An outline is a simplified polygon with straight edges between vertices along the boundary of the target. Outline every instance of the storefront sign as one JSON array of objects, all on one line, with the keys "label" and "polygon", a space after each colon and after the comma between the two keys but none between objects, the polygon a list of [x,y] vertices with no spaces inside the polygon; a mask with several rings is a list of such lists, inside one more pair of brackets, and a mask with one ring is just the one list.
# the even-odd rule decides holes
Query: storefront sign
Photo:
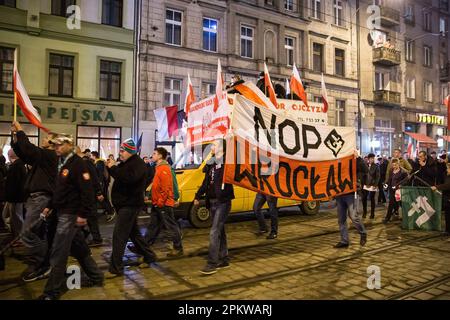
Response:
[{"label": "storefront sign", "polygon": [[416,113],[416,121],[418,122],[430,124],[444,125],[444,116],[440,116],[427,114],[418,113],[417,115]]}]

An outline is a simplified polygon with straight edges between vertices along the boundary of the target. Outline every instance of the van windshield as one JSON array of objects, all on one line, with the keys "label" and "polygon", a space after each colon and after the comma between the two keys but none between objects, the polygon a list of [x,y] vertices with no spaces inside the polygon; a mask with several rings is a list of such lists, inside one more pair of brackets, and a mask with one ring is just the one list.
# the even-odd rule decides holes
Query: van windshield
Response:
[{"label": "van windshield", "polygon": [[176,149],[176,158],[174,162],[174,169],[181,169],[186,170],[199,168],[204,160],[210,152],[211,144],[207,144],[186,148],[183,143],[177,143],[175,147]]}]

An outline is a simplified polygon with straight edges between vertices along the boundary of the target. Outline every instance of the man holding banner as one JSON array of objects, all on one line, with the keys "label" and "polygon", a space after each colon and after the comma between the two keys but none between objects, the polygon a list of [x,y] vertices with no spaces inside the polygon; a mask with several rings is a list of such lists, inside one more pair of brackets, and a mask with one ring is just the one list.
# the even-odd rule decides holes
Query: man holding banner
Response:
[{"label": "man holding banner", "polygon": [[450,236],[450,163],[446,163],[446,174],[445,183],[435,186],[434,186],[430,188],[434,191],[438,190],[443,192],[442,199],[442,207],[445,213],[445,228],[444,235],[446,236]]}]

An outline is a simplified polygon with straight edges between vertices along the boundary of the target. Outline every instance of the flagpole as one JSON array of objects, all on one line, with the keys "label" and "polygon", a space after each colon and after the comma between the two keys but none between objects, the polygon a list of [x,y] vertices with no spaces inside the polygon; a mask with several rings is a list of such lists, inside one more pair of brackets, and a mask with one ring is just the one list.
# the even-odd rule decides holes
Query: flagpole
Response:
[{"label": "flagpole", "polygon": [[14,107],[13,119],[15,123],[17,120],[17,95],[15,85],[16,87],[16,80],[17,62],[17,47],[14,52],[14,58],[13,77],[13,82],[14,100]]}]

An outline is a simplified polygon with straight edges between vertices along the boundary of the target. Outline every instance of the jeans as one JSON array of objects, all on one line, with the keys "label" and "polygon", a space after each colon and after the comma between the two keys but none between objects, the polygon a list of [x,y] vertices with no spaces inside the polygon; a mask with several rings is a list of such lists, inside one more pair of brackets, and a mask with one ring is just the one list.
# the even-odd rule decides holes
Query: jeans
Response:
[{"label": "jeans", "polygon": [[47,193],[31,193],[25,203],[25,218],[22,229],[23,234],[22,241],[26,247],[27,255],[26,261],[30,269],[37,270],[47,263],[48,255],[51,242],[48,238],[45,225],[45,222],[43,227],[29,229],[39,219],[41,214],[45,208],[49,207],[52,198]]},{"label": "jeans", "polygon": [[222,262],[228,262],[228,254],[227,241],[225,227],[225,223],[227,219],[229,213],[231,209],[231,201],[223,202],[219,202],[216,200],[210,200],[211,208],[210,208],[212,220],[212,225],[210,231],[209,248],[208,261],[208,265],[215,267]]},{"label": "jeans", "polygon": [[371,217],[374,217],[375,209],[375,196],[376,192],[374,191],[363,190],[362,204],[363,206],[363,216],[364,218],[367,214],[367,198],[370,197],[371,205]]},{"label": "jeans", "polygon": [[87,219],[88,226],[89,228],[89,232],[90,232],[92,236],[92,240],[97,242],[101,242],[102,240],[102,236],[101,236],[98,222],[97,211],[95,210]]},{"label": "jeans", "polygon": [[384,202],[384,204],[387,200],[386,201],[386,197],[383,187],[383,183],[381,179],[380,180],[380,181],[378,185],[378,191],[379,189],[378,198],[378,202]]},{"label": "jeans", "polygon": [[357,231],[362,235],[367,233],[363,224],[355,208],[355,203],[354,194],[352,193],[336,197],[337,208],[338,216],[338,221],[340,232],[341,242],[348,244],[349,240],[347,224],[347,215],[348,215]]},{"label": "jeans", "polygon": [[183,249],[181,236],[181,232],[180,227],[175,218],[174,213],[172,207],[167,207],[159,208],[154,206],[152,209],[150,224],[148,225],[145,240],[147,244],[154,242],[160,233],[163,228],[167,232],[168,236],[173,242],[174,249],[179,250]]},{"label": "jeans", "polygon": [[110,271],[114,273],[121,274],[123,273],[123,261],[122,261],[128,239],[130,238],[139,254],[144,255],[144,260],[148,263],[153,262],[156,258],[155,254],[147,245],[139,230],[137,223],[137,217],[142,207],[124,207],[118,209],[113,233],[112,246],[112,251],[110,265]]},{"label": "jeans", "polygon": [[50,261],[51,268],[50,276],[45,286],[44,293],[48,295],[59,298],[64,291],[65,277],[68,258],[70,253],[77,259],[81,267],[90,279],[96,282],[103,282],[103,274],[100,270],[90,254],[90,250],[86,243],[85,239],[80,228],[76,226],[77,215],[72,211],[60,211],[57,216],[57,224],[55,237],[51,252]]},{"label": "jeans", "polygon": [[255,214],[258,221],[259,229],[261,231],[267,231],[267,227],[264,219],[264,215],[260,210],[267,201],[269,208],[269,213],[271,220],[271,233],[277,234],[278,230],[278,219],[277,198],[275,197],[259,193],[257,193],[253,206],[253,210]]},{"label": "jeans", "polygon": [[8,215],[10,219],[11,231],[14,237],[17,237],[20,233],[22,229],[24,217],[24,203],[15,203],[7,202],[4,207],[3,212],[3,218],[7,217]]}]

